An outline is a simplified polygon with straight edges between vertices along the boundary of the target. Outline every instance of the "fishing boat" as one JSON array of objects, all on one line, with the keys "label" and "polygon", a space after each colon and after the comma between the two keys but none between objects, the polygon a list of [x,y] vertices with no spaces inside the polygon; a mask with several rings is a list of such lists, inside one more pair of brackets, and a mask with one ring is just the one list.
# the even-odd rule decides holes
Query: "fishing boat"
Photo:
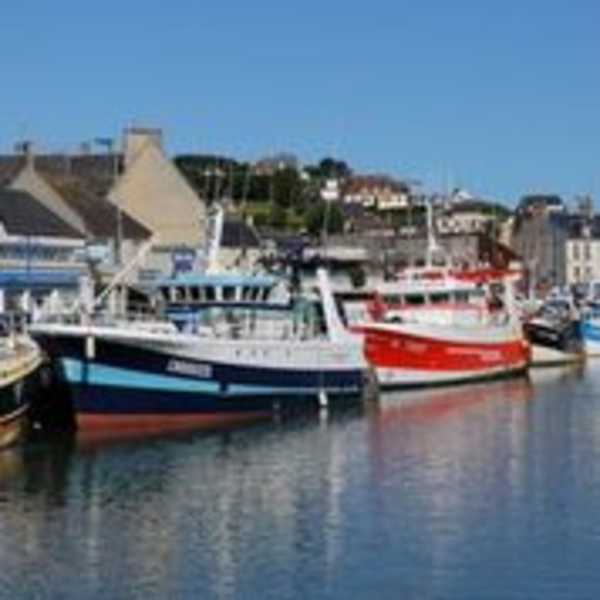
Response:
[{"label": "fishing boat", "polygon": [[27,336],[11,333],[0,338],[0,448],[4,448],[22,439],[29,426],[29,416],[37,379],[37,373],[41,363],[41,353],[37,345]]},{"label": "fishing boat", "polygon": [[[521,325],[515,315],[510,292],[512,282],[508,272],[494,282],[495,295],[484,302],[482,294],[484,283],[489,295],[491,283],[489,270],[481,271],[477,279],[475,271],[462,275],[443,269],[416,269],[398,281],[379,286],[367,308],[368,318],[352,325],[351,330],[363,337],[366,357],[375,370],[381,389],[409,388],[461,383],[515,375],[526,371],[530,358],[530,347],[523,334]],[[499,295],[497,287],[502,281],[503,297]]]},{"label": "fishing boat", "polygon": [[584,346],[581,331],[581,324],[575,313],[573,302],[571,298],[550,298],[544,302],[534,314],[524,320],[524,332],[531,345],[532,352],[531,365],[535,367],[552,366],[580,362],[585,358]]},{"label": "fishing boat", "polygon": [[587,356],[600,356],[600,301],[596,300],[590,300],[583,305],[581,312],[580,331],[584,354]]},{"label": "fishing boat", "polygon": [[33,324],[29,332],[54,361],[58,380],[65,385],[71,398],[78,426],[164,431],[217,422],[248,418],[301,408],[321,406],[360,398],[368,381],[369,368],[362,353],[362,342],[350,333],[341,322],[325,272],[321,270],[313,294],[285,298],[277,278],[237,273],[182,274],[160,280],[156,285],[166,305],[161,319],[108,318],[98,313],[76,323],[44,322]]},{"label": "fishing boat", "polygon": [[367,317],[351,328],[364,339],[366,357],[375,370],[381,389],[396,389],[433,386],[476,381],[518,375],[527,370],[530,360],[530,346],[524,336],[516,305],[516,285],[522,275],[518,267],[497,268],[491,265],[452,265],[436,240],[433,221],[433,208],[430,201],[427,207],[427,246],[423,265],[402,269],[389,281],[382,282],[375,287],[375,295],[368,306]]}]

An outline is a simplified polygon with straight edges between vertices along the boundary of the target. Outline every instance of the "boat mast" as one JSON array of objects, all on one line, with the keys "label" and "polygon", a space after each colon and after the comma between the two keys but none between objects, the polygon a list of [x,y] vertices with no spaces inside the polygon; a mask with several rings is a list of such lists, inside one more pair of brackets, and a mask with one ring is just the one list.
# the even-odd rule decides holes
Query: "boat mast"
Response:
[{"label": "boat mast", "polygon": [[206,238],[205,257],[205,268],[207,272],[213,272],[218,270],[218,256],[223,234],[224,222],[224,209],[220,202],[214,201],[209,216]]},{"label": "boat mast", "polygon": [[426,254],[426,267],[432,267],[434,263],[434,256],[440,252],[440,247],[437,242],[434,229],[433,208],[433,198],[425,198],[426,212],[427,243]]}]

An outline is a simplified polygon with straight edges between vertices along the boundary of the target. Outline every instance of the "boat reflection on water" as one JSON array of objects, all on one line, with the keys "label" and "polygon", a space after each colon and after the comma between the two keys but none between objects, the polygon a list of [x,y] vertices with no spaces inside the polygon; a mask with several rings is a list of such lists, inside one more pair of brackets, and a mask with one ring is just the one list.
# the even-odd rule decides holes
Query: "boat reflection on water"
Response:
[{"label": "boat reflection on water", "polygon": [[[541,385],[526,378],[383,396],[378,404],[351,411],[326,411],[292,419],[264,421],[240,427],[157,437],[129,443],[88,444],[78,436],[33,440],[0,469],[0,553],[2,597],[37,597],[92,598],[260,598],[266,594],[273,598],[474,597],[487,585],[491,597],[506,598],[506,574],[515,576],[517,597],[544,598],[523,592],[538,584],[540,572],[530,581],[528,556],[555,550],[541,575],[546,582],[563,562],[562,544],[547,544],[556,531],[557,505],[545,499],[560,498],[569,540],[587,530],[598,499],[590,490],[588,510],[579,511],[592,470],[588,458],[600,455],[600,437],[588,415],[597,412],[598,384],[570,380],[568,371],[548,371]],[[574,392],[584,387],[584,402],[573,402]],[[533,520],[542,530],[523,526]]]},{"label": "boat reflection on water", "polygon": [[15,478],[20,476],[23,470],[23,457],[22,448],[17,445],[13,445],[3,449],[0,453],[0,489],[2,489],[2,483],[12,480]]},{"label": "boat reflection on water", "polygon": [[479,405],[507,401],[513,402],[533,400],[544,395],[547,388],[588,376],[585,365],[577,363],[532,370],[527,374],[521,377],[497,380],[492,382],[442,387],[410,391],[387,392],[382,394],[376,412],[380,420],[388,421],[399,420],[434,420],[450,414],[472,409]]},{"label": "boat reflection on water", "polygon": [[137,425],[133,428],[111,428],[110,426],[80,429],[73,434],[77,448],[82,450],[123,443],[136,443],[153,440],[157,441],[173,439],[188,436],[197,436],[205,434],[224,433],[255,424],[271,421],[271,415],[263,413],[240,415],[235,418],[231,417],[225,418],[205,419],[201,425],[194,423],[188,424],[181,422],[178,427],[172,427],[168,430],[158,430],[154,427],[145,427]]},{"label": "boat reflection on water", "polygon": [[361,416],[370,404],[357,399],[355,403],[351,401],[348,406],[332,406],[325,408],[310,410],[300,409],[296,411],[288,410],[284,412],[264,413],[251,413],[233,416],[215,415],[214,419],[204,419],[201,424],[194,422],[187,423],[183,420],[176,426],[166,430],[153,427],[139,427],[139,419],[134,428],[111,428],[110,426],[78,429],[74,431],[73,436],[76,446],[80,450],[96,449],[117,444],[158,443],[166,443],[180,439],[200,440],[202,437],[226,435],[254,428],[288,426],[294,427],[294,423],[304,424],[315,423],[323,423],[353,416]]},{"label": "boat reflection on water", "polygon": [[537,369],[532,369],[529,374],[530,380],[539,392],[543,386],[551,386],[555,385],[559,382],[566,382],[570,380],[583,379],[590,370],[589,360],[588,363],[580,362],[546,367]]},{"label": "boat reflection on water", "polygon": [[[47,440],[28,446],[20,476],[6,483],[5,493],[10,501],[0,505],[0,531],[10,543],[7,547],[27,547],[23,564],[41,566],[44,584],[62,597],[74,597],[75,586],[79,597],[99,597],[99,586],[107,597],[261,597],[262,579],[253,575],[273,570],[269,583],[277,597],[314,596],[312,576],[304,583],[292,577],[285,565],[297,565],[298,549],[317,544],[319,554],[333,561],[344,554],[334,533],[342,527],[341,505],[347,497],[348,468],[352,461],[348,434],[367,425],[359,414],[343,411],[237,428],[185,435],[156,437],[143,443],[97,444],[86,445],[84,439]],[[10,594],[22,580],[12,569],[6,588]],[[25,584],[30,597],[38,597],[34,580]],[[10,564],[8,549],[0,550],[0,562]],[[108,571],[118,574],[108,582],[102,574]],[[249,582],[250,588],[236,588]],[[181,578],[183,572],[194,576]],[[259,546],[260,552],[248,551]]]},{"label": "boat reflection on water", "polygon": [[442,417],[449,413],[462,410],[477,404],[505,400],[518,401],[531,399],[535,393],[531,380],[526,376],[492,382],[442,387],[419,390],[387,393],[381,395],[378,412],[380,418],[385,420],[394,419],[434,419]]}]

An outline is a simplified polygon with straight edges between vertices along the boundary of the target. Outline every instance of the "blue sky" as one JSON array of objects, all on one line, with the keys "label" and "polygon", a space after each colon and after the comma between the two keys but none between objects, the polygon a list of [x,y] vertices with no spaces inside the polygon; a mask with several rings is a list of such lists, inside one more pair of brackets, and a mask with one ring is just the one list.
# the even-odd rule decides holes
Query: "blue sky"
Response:
[{"label": "blue sky", "polygon": [[7,152],[18,139],[29,138],[43,150],[72,150],[82,142],[101,136],[117,136],[129,125],[161,126],[169,154],[184,152],[220,153],[246,161],[279,151],[295,152],[304,163],[328,156],[344,159],[359,172],[383,172],[421,182],[428,191],[460,186],[480,195],[512,204],[524,193],[543,191],[560,193],[568,200],[585,192],[600,197],[600,1],[585,0],[0,0],[3,21],[0,50],[3,78],[0,97],[0,147]]}]

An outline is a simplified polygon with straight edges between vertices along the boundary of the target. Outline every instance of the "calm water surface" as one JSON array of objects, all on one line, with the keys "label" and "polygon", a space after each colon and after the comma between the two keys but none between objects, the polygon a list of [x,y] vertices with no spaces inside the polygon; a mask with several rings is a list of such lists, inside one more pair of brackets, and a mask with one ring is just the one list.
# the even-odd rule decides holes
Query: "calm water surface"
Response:
[{"label": "calm water surface", "polygon": [[397,394],[364,411],[248,426],[234,430],[106,444],[49,440],[36,441],[0,454],[0,596],[4,598],[67,599],[174,598],[513,599],[600,599],[600,361],[579,371],[547,370],[526,379],[428,392]]}]

